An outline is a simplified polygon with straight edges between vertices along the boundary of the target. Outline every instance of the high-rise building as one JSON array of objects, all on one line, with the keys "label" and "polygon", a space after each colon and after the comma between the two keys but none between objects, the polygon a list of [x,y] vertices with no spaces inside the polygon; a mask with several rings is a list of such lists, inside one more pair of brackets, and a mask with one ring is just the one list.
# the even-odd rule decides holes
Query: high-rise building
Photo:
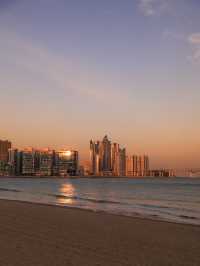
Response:
[{"label": "high-rise building", "polygon": [[125,175],[126,173],[126,150],[124,149],[120,149],[119,144],[115,143],[112,144],[111,142],[106,135],[101,142],[99,141],[95,142],[91,140],[90,143],[90,155],[91,169],[90,171],[92,175],[111,176],[111,175],[116,176]]},{"label": "high-rise building", "polygon": [[133,157],[133,176],[138,176],[138,156],[137,155],[133,155],[132,159]]},{"label": "high-rise building", "polygon": [[21,152],[22,160],[22,175],[34,175],[35,173],[35,151],[32,149],[26,149]]},{"label": "high-rise building", "polygon": [[113,143],[112,146],[112,154],[111,152],[112,158],[112,175],[115,176],[119,176],[120,174],[120,149],[119,144],[115,143]]},{"label": "high-rise building", "polygon": [[103,139],[102,144],[101,142],[100,152],[102,155],[100,162],[101,170],[103,173],[104,174],[110,174],[112,172],[111,161],[111,141],[109,141],[108,136],[107,138],[107,134]]},{"label": "high-rise building", "polygon": [[120,176],[126,176],[126,149],[124,148],[122,149],[120,149]]},{"label": "high-rise building", "polygon": [[95,175],[100,175],[100,143],[99,141],[95,142],[91,140],[90,143],[90,159],[91,165],[90,170],[90,174]]},{"label": "high-rise building", "polygon": [[144,156],[146,155],[142,156],[139,156],[138,161],[138,176],[146,176],[148,175],[149,167],[149,160],[148,156]]},{"label": "high-rise building", "polygon": [[4,162],[8,162],[8,152],[12,145],[10,141],[6,140],[7,141],[0,140],[0,161]]},{"label": "high-rise building", "polygon": [[36,175],[43,176],[50,176],[52,175],[53,159],[53,151],[52,151],[48,149],[44,149],[35,152],[35,169]]},{"label": "high-rise building", "polygon": [[54,175],[65,176],[76,176],[78,173],[78,153],[77,151],[69,150],[60,150],[62,151],[57,151],[54,153],[53,168]]},{"label": "high-rise building", "polygon": [[44,150],[40,152],[40,175],[48,176],[52,175],[52,171],[53,157],[53,152],[49,150]]},{"label": "high-rise building", "polygon": [[144,158],[144,176],[148,176],[149,174],[150,167],[149,164],[149,157],[145,155]]},{"label": "high-rise building", "polygon": [[126,176],[134,176],[133,169],[133,156],[127,156],[126,159]]},{"label": "high-rise building", "polygon": [[8,163],[10,175],[25,175],[30,176],[34,175],[39,176],[49,176],[53,175],[68,176],[73,176],[78,174],[78,151],[64,150],[58,152],[47,149],[39,150],[34,150],[29,148],[19,151],[16,149],[9,149],[9,159]]},{"label": "high-rise building", "polygon": [[90,171],[92,175],[93,175],[100,176],[98,175],[104,176],[111,175],[112,173],[112,157],[111,140],[110,142],[108,138],[106,135],[100,143],[100,141],[96,141],[96,142],[91,140],[90,143],[90,155],[91,169]]},{"label": "high-rise building", "polygon": [[22,152],[18,151],[18,149],[9,149],[9,157],[8,162],[10,169],[10,175],[18,176],[22,174]]},{"label": "high-rise building", "polygon": [[148,156],[141,156],[133,155],[135,156],[127,157],[126,163],[127,161],[127,170],[126,172],[127,176],[148,176],[149,174],[149,160]]}]

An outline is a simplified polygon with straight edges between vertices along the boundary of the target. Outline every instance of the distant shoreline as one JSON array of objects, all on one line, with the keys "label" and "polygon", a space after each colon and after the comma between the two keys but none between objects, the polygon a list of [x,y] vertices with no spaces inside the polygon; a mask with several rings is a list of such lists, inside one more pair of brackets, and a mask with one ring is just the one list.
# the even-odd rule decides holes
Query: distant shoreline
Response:
[{"label": "distant shoreline", "polygon": [[192,178],[190,179],[200,178],[200,177],[187,177],[177,176],[163,177],[157,176],[159,177],[151,176],[27,176],[21,175],[23,176],[0,176],[0,180],[2,178],[18,178],[42,179],[149,179],[147,178],[156,179],[166,179],[183,178]]}]

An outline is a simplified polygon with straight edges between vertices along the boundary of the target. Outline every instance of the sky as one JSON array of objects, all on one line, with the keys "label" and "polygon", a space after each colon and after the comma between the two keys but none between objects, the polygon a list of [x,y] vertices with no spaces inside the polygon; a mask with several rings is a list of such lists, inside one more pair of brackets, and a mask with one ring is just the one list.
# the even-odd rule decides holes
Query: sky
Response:
[{"label": "sky", "polygon": [[105,134],[127,148],[127,154],[149,154],[151,167],[181,168],[200,167],[200,7],[200,0],[41,0],[0,0],[0,139],[10,139],[15,147],[22,148],[27,146],[78,149],[82,160],[89,159],[89,139],[102,139]]}]

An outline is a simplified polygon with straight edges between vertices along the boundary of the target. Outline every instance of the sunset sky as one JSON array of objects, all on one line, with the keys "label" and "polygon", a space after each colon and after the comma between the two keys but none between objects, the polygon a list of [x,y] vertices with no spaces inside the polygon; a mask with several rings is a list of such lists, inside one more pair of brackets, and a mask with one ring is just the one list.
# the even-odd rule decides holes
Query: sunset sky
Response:
[{"label": "sunset sky", "polygon": [[81,159],[87,159],[89,154],[89,139],[101,139],[106,133],[114,141],[126,146],[128,153],[149,154],[152,167],[200,167],[200,0],[54,0],[0,0],[0,139],[10,139],[17,148],[27,146],[61,148],[66,147],[80,150]]}]

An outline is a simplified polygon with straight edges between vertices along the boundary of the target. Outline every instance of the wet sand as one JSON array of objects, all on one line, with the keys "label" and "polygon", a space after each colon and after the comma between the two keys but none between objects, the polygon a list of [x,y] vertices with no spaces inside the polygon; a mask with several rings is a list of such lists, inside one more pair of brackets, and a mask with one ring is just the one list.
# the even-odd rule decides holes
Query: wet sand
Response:
[{"label": "wet sand", "polygon": [[132,218],[103,213],[96,213],[89,211],[42,205],[10,201],[0,200],[0,266],[58,266],[92,266],[99,265],[106,266],[139,265],[157,266],[168,265],[182,266],[186,265],[191,266],[200,266],[200,226],[185,225],[137,218]]}]

